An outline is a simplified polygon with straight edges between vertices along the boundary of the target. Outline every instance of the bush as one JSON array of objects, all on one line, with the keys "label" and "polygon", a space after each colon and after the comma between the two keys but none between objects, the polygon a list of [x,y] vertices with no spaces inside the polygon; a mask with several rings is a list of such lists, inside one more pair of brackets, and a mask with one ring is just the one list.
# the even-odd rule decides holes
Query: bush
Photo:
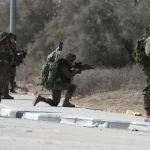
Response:
[{"label": "bush", "polygon": [[[119,69],[107,68],[99,68],[92,70],[87,71],[83,71],[82,74],[80,74],[76,75],[73,81],[77,86],[77,88],[76,95],[80,96],[84,96],[89,95],[100,92],[114,91],[119,90],[142,90],[144,87],[144,76],[142,70],[137,66],[133,66],[135,67],[127,67]],[[36,86],[39,81],[39,75],[40,69],[36,69],[38,68],[34,66],[30,67],[22,67],[18,70],[17,79],[19,81],[23,81],[26,83],[31,83]]]},{"label": "bush", "polygon": [[100,92],[114,91],[122,89],[125,90],[142,90],[144,87],[144,77],[143,73],[140,69],[140,68],[136,66],[132,68],[130,67],[126,67],[121,69],[105,68],[98,68],[94,70],[88,71],[86,71],[81,74],[76,76],[74,81],[77,85],[77,95],[90,95],[95,93]]}]

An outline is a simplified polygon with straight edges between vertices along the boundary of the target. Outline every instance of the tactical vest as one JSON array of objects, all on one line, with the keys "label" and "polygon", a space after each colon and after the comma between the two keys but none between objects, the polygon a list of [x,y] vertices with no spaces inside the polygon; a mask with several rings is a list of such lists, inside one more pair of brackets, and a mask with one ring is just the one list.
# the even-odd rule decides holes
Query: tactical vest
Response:
[{"label": "tactical vest", "polygon": [[12,51],[9,46],[10,45],[8,45],[4,43],[0,44],[0,60],[3,60],[8,61],[11,65],[13,63],[14,59],[14,55]]},{"label": "tactical vest", "polygon": [[146,38],[142,38],[144,39],[138,40],[137,44],[137,48],[134,54],[134,57],[137,63],[141,64],[139,65],[147,66],[148,65],[149,67],[150,62],[150,58],[147,56],[146,56],[145,52]]}]

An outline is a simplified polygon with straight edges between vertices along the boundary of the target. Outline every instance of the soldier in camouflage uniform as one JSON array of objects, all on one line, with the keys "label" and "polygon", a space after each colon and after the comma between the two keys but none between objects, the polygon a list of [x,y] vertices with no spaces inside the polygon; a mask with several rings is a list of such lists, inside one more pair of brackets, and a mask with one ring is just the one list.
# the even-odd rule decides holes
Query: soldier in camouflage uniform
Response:
[{"label": "soldier in camouflage uniform", "polygon": [[9,83],[11,87],[10,91],[14,93],[16,93],[14,89],[15,84],[14,83],[15,78],[16,74],[16,67],[15,63],[16,57],[16,51],[15,53],[16,49],[16,44],[14,40],[13,41],[12,40],[10,44],[9,44],[12,51],[14,55],[14,60],[11,66],[10,76],[10,80],[5,89],[4,93],[4,97],[2,98],[7,99],[14,99],[14,97],[10,96],[9,93]]},{"label": "soldier in camouflage uniform", "polygon": [[144,108],[146,112],[146,117],[145,121],[150,121],[150,24],[149,26],[145,28],[144,33],[144,37],[143,39],[138,41],[137,54],[137,62],[139,62],[139,64],[140,64],[145,75],[146,85],[144,91],[143,89],[144,101]]},{"label": "soldier in camouflage uniform", "polygon": [[4,91],[10,80],[10,76],[11,66],[14,60],[14,55],[12,51],[10,46],[11,42],[14,42],[14,38],[13,34],[7,33],[8,32],[3,32],[2,34],[1,32],[0,41],[0,103],[1,101],[1,97],[4,93]]},{"label": "soldier in camouflage uniform", "polygon": [[39,95],[33,102],[34,107],[37,103],[42,102],[44,102],[50,105],[51,106],[58,106],[58,105],[60,101],[62,90],[67,90],[67,93],[66,93],[64,102],[62,106],[65,107],[75,107],[75,105],[70,103],[69,101],[71,98],[76,89],[76,85],[75,85],[71,83],[72,79],[78,70],[78,69],[71,70],[71,66],[73,62],[76,58],[76,55],[69,53],[65,58],[61,58],[61,62],[60,64],[58,73],[57,73],[53,88],[51,89],[52,91],[52,100],[48,98],[47,99]]}]

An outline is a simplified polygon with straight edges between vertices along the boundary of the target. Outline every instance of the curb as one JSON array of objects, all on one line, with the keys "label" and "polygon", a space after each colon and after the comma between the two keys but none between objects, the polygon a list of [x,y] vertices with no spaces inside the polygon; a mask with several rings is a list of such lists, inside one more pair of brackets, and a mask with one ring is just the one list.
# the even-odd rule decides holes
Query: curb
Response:
[{"label": "curb", "polygon": [[33,113],[29,111],[4,108],[0,109],[0,116],[2,117],[17,118],[31,120],[47,121],[51,122],[64,124],[77,126],[95,128],[93,127],[105,128],[120,129],[124,130],[141,131],[150,131],[150,123],[143,122],[121,121],[104,120],[92,118],[85,117],[79,116],[66,116],[56,115],[49,113],[45,113],[41,112]]}]

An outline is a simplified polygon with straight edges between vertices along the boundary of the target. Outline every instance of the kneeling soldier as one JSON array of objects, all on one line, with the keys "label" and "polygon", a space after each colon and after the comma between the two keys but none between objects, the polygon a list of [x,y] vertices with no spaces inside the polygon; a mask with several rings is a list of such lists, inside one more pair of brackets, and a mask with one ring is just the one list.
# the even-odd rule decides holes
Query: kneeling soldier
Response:
[{"label": "kneeling soldier", "polygon": [[65,58],[61,58],[57,61],[58,65],[58,69],[57,72],[55,76],[54,83],[51,89],[52,93],[52,99],[46,98],[43,97],[39,95],[34,101],[33,103],[34,107],[37,103],[42,102],[44,102],[52,106],[58,106],[59,102],[60,102],[61,94],[63,90],[67,90],[67,92],[65,96],[65,99],[62,106],[65,107],[75,107],[75,105],[70,103],[69,101],[74,93],[76,89],[76,85],[71,83],[72,80],[75,75],[78,71],[78,69],[72,69],[72,65],[76,58],[76,55],[70,53],[68,54],[67,54]]}]

